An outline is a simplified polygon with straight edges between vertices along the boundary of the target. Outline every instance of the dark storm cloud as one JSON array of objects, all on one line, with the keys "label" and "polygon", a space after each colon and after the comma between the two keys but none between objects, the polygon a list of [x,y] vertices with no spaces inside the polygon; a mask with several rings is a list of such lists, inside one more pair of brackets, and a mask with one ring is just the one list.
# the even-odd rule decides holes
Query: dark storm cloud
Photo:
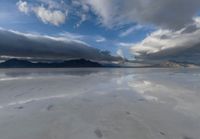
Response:
[{"label": "dark storm cloud", "polygon": [[82,58],[99,61],[108,61],[119,60],[120,58],[115,57],[111,56],[108,52],[103,52],[95,48],[90,47],[85,43],[81,41],[77,40],[69,39],[61,37],[54,37],[37,35],[18,33],[20,32],[10,31],[0,29],[0,56],[13,57],[19,57],[35,59],[40,59],[61,60],[81,58]]}]

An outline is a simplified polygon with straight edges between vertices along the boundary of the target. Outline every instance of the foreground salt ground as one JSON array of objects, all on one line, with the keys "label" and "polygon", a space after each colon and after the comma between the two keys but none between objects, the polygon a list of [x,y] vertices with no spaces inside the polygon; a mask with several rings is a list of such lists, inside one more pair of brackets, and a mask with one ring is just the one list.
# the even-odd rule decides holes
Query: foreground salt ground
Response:
[{"label": "foreground salt ground", "polygon": [[200,69],[115,69],[50,69],[33,69],[19,70],[0,70],[0,138],[3,139],[101,139],[193,139],[200,139],[200,134]]}]

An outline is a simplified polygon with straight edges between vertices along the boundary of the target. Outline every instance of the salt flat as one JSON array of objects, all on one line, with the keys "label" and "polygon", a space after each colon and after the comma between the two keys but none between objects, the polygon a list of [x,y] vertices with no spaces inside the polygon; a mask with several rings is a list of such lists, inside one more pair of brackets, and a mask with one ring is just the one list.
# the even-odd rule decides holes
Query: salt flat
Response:
[{"label": "salt flat", "polygon": [[100,139],[98,138],[107,139],[200,139],[200,69],[97,69],[91,69],[86,69],[4,69],[0,70],[0,139]]}]

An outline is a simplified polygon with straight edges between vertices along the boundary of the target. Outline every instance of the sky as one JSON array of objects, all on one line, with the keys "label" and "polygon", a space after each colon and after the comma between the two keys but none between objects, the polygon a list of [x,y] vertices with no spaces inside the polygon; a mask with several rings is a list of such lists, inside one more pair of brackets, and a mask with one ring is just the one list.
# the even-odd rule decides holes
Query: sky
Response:
[{"label": "sky", "polygon": [[46,59],[53,60],[78,58],[82,58],[100,61],[112,61],[124,59],[147,61],[153,61],[172,60],[192,62],[200,62],[200,0],[122,0],[38,0],[0,0],[0,58],[17,57],[36,59]]}]

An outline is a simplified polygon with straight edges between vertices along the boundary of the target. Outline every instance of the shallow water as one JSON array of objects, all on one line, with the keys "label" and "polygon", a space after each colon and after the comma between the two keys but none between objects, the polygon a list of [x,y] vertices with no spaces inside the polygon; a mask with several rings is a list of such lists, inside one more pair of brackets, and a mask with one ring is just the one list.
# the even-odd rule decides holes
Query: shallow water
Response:
[{"label": "shallow water", "polygon": [[98,138],[107,139],[200,139],[200,75],[200,69],[100,69],[96,68],[92,69],[86,69],[0,69],[0,138],[3,139],[100,139]]}]

